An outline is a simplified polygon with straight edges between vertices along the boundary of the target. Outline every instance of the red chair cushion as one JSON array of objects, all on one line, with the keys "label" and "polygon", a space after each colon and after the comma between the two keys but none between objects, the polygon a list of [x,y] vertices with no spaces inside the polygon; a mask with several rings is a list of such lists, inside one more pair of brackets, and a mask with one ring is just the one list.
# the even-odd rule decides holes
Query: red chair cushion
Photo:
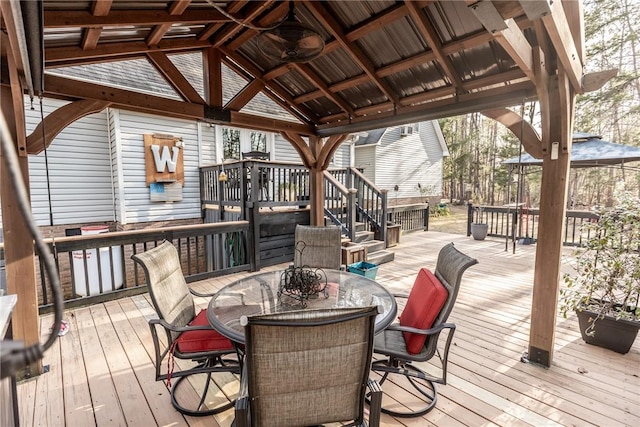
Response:
[{"label": "red chair cushion", "polygon": [[[202,330],[188,331],[184,332],[177,338],[176,343],[178,350],[182,353],[191,353],[207,351],[217,351],[232,350],[233,346],[230,340],[213,329],[208,330]],[[191,326],[198,326],[209,325],[205,309],[200,312],[189,324]]]},{"label": "red chair cushion", "polygon": [[[440,312],[448,296],[448,291],[430,270],[423,268],[419,271],[409,296],[405,307],[399,319],[400,325],[421,329],[429,329]],[[403,332],[408,354],[419,354],[426,340],[427,336],[408,332]]]}]

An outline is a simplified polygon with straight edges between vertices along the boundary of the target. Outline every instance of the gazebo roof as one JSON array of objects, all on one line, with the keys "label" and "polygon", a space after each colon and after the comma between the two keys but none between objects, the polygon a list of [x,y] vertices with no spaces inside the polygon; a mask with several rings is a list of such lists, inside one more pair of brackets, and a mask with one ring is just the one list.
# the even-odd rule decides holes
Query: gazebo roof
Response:
[{"label": "gazebo roof", "polygon": [[[636,161],[640,161],[640,147],[630,146],[602,140],[601,136],[587,133],[574,133],[571,151],[571,167],[592,167],[621,164]],[[502,164],[530,166],[533,165],[542,166],[542,159],[537,159],[527,153],[523,153],[522,158],[516,157],[507,160]]]},{"label": "gazebo roof", "polygon": [[[582,42],[580,37],[562,37],[580,29],[580,6],[567,1],[560,6],[546,2],[490,1],[294,1],[297,20],[316,28],[326,43],[320,56],[306,63],[288,63],[265,56],[258,47],[256,26],[266,27],[281,21],[287,15],[289,3],[278,1],[222,1],[194,0],[158,1],[70,1],[44,0],[44,56],[46,69],[138,58],[148,59],[189,107],[170,102],[162,103],[163,114],[234,124],[249,127],[251,119],[237,113],[260,92],[272,99],[301,123],[289,127],[298,133],[324,136],[362,131],[412,122],[511,106],[536,97],[536,86],[532,80],[536,65],[532,50],[537,45],[548,51],[544,61],[553,64],[563,61],[565,70],[578,93],[582,91]],[[106,94],[93,86],[76,84],[58,76],[47,75],[44,84],[46,95],[75,99],[101,98],[117,102],[111,105],[152,112],[154,102],[119,92]],[[174,62],[175,54],[205,52],[202,66],[195,70],[204,74],[206,91],[196,91],[186,69]],[[219,72],[220,62],[247,80],[244,89],[232,99],[223,103]],[[38,37],[38,29],[26,24],[27,40]],[[257,120],[252,126],[265,128],[277,126]],[[537,28],[533,23],[545,19],[545,24]]]}]

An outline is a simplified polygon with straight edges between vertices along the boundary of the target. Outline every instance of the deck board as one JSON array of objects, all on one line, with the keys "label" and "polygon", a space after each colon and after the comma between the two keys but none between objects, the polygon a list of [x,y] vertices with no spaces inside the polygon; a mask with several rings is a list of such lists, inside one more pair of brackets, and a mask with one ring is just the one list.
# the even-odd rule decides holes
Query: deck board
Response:
[{"label": "deck board", "polygon": [[[517,246],[515,255],[510,244],[506,252],[504,240],[475,241],[465,236],[433,232],[417,232],[401,236],[400,244],[393,248],[397,260],[380,266],[376,280],[393,292],[408,293],[419,267],[434,268],[439,248],[451,241],[462,251],[478,259],[479,263],[465,273],[458,299],[450,318],[457,326],[451,349],[448,384],[440,387],[437,408],[423,417],[398,419],[382,414],[382,426],[591,426],[640,426],[640,339],[636,341],[630,353],[623,355],[585,344],[580,336],[574,314],[565,319],[558,315],[553,365],[547,369],[520,360],[528,345],[535,250],[535,245]],[[184,417],[172,409],[166,384],[154,381],[153,347],[147,321],[156,316],[147,293],[102,304],[67,311],[64,318],[71,323],[71,331],[61,338],[45,353],[44,364],[49,366],[50,372],[18,384],[21,422],[22,426],[114,426],[231,426],[233,411],[202,418]],[[250,273],[244,272],[191,284],[198,292],[212,292]],[[399,405],[411,405],[416,398],[412,391],[399,384],[386,383],[385,389],[393,390],[391,398]],[[229,374],[219,385],[219,395],[233,397],[237,390],[237,379]],[[53,318],[47,314],[41,318],[42,340],[46,337]],[[563,255],[563,269],[567,272],[572,258],[568,248]],[[207,298],[195,298],[197,308],[206,308]],[[283,264],[263,269],[272,270],[288,266]]]}]

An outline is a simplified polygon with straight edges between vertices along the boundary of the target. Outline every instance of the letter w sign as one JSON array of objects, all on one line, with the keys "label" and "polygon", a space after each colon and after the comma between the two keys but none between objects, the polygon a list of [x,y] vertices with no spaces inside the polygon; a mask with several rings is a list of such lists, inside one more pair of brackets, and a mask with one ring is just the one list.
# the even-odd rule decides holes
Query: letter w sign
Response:
[{"label": "letter w sign", "polygon": [[184,177],[183,150],[174,144],[179,138],[168,135],[146,134],[144,136],[145,159],[146,181],[147,186],[154,182],[179,182],[184,186]]}]

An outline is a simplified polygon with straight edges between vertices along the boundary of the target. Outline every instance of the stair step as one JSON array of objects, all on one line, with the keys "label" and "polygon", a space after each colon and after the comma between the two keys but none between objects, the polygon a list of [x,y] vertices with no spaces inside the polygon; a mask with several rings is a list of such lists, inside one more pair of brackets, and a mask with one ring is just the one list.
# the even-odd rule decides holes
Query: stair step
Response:
[{"label": "stair step", "polygon": [[372,263],[378,265],[388,262],[393,261],[395,257],[395,253],[391,251],[381,250],[382,251],[377,251],[372,254],[368,254],[367,262]]},{"label": "stair step", "polygon": [[365,223],[361,222],[356,222],[354,227],[356,232],[364,231],[364,229]]},{"label": "stair step", "polygon": [[370,231],[357,231],[355,234],[354,243],[359,243],[373,240],[374,236],[374,232]]},{"label": "stair step", "polygon": [[369,254],[377,252],[385,249],[385,244],[383,241],[377,240],[369,240],[367,241],[361,242],[360,244],[367,247],[367,250]]}]

